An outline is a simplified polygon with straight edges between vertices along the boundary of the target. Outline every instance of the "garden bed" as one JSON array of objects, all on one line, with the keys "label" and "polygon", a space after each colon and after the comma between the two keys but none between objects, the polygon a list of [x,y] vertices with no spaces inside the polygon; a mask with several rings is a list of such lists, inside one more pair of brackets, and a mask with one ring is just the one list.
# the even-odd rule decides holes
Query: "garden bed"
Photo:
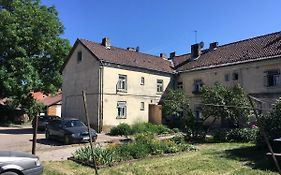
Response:
[{"label": "garden bed", "polygon": [[[94,149],[94,153],[98,168],[101,168],[118,165],[124,162],[132,162],[141,159],[149,157],[155,158],[154,157],[174,155],[176,153],[190,151],[194,151],[197,149],[193,145],[187,144],[181,136],[178,136],[171,139],[164,140],[160,140],[156,138],[152,135],[146,134],[137,135],[135,141],[130,142],[125,144],[111,144],[106,147],[97,147]],[[84,165],[88,166],[93,167],[91,150],[89,146],[88,147],[84,147],[77,150],[70,159],[71,160]]]}]

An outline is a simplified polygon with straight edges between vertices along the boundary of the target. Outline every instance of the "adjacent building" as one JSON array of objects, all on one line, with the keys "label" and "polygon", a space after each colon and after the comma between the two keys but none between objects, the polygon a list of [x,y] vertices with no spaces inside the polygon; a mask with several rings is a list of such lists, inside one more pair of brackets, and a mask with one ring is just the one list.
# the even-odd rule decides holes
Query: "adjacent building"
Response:
[{"label": "adjacent building", "polygon": [[63,79],[62,117],[75,117],[84,120],[85,116],[82,95],[82,90],[87,91],[87,105],[92,125],[100,130],[124,122],[130,124],[139,121],[149,121],[150,106],[157,105],[167,88],[182,88],[187,95],[191,100],[191,105],[197,117],[201,116],[200,107],[200,90],[203,85],[211,86],[218,82],[228,86],[233,86],[238,83],[244,88],[246,92],[262,100],[260,107],[267,108],[277,97],[281,96],[281,80],[280,76],[281,62],[281,31],[220,46],[215,42],[211,43],[208,49],[202,49],[202,43],[191,45],[191,53],[176,56],[175,52],[171,53],[168,60],[165,55],[155,56],[139,52],[139,48],[131,48],[123,49],[111,46],[108,38],[104,38],[101,43],[97,43],[82,39],[78,39],[75,43],[62,69]]},{"label": "adjacent building", "polygon": [[163,54],[159,57],[139,52],[138,48],[131,48],[123,49],[111,46],[108,38],[104,38],[101,43],[97,43],[82,39],[78,39],[75,43],[65,63],[62,71],[63,79],[63,83],[62,87],[63,91],[63,100],[62,116],[79,118],[85,122],[85,113],[83,104],[82,91],[86,91],[88,112],[89,114],[90,122],[96,129],[100,130],[117,125],[124,122],[130,124],[140,121],[149,121],[149,105],[157,105],[167,87],[171,86],[174,70],[170,61],[165,58]]}]

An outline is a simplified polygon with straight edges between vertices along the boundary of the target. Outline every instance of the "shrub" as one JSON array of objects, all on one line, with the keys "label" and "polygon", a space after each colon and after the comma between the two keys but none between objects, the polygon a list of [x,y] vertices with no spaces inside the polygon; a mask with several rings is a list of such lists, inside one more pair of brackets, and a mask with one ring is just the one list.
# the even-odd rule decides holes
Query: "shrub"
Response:
[{"label": "shrub", "polygon": [[144,123],[137,123],[133,125],[132,126],[132,132],[133,134],[142,133],[147,133],[164,134],[173,133],[173,131],[165,126],[163,125],[156,125],[151,123],[147,123],[143,122]]},{"label": "shrub", "polygon": [[214,137],[214,141],[219,142],[253,142],[256,140],[257,134],[257,129],[251,128],[234,128],[236,129],[225,130],[227,129],[222,129],[215,132]]},{"label": "shrub", "polygon": [[213,136],[214,140],[214,141],[219,142],[226,142],[227,140],[227,135],[228,133],[226,129],[221,129],[216,131],[215,132]]},{"label": "shrub", "polygon": [[[96,159],[97,165],[109,165],[118,160],[117,156],[114,151],[115,150],[110,149],[106,149],[98,147],[94,149],[94,155]],[[89,162],[92,160],[92,155],[90,146],[82,148],[81,148],[75,151],[75,152],[73,155],[73,156],[75,159],[83,161],[86,160]]]},{"label": "shrub", "polygon": [[132,134],[132,130],[130,126],[129,125],[125,123],[122,123],[117,126],[112,128],[110,131],[109,135],[115,136],[118,135],[122,135],[127,136]]},{"label": "shrub", "polygon": [[[281,134],[281,112],[281,97],[280,97],[275,104],[273,110],[269,113],[261,116],[258,121],[258,125],[259,127],[264,129],[269,140],[272,141],[273,139],[280,138]],[[260,145],[265,145],[265,143],[264,139],[260,133],[261,132],[260,130],[257,139],[257,144]]]},{"label": "shrub", "polygon": [[227,139],[230,141],[239,142],[254,142],[256,139],[257,133],[257,129],[245,128],[236,128],[238,129],[233,129],[229,131],[227,135]]}]

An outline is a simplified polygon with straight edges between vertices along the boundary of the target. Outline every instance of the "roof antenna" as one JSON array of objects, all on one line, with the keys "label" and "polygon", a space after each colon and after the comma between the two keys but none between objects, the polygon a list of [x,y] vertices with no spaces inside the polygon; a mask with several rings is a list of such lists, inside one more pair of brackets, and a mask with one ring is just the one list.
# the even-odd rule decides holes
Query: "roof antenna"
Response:
[{"label": "roof antenna", "polygon": [[195,36],[195,45],[197,42],[197,30],[194,30]]}]

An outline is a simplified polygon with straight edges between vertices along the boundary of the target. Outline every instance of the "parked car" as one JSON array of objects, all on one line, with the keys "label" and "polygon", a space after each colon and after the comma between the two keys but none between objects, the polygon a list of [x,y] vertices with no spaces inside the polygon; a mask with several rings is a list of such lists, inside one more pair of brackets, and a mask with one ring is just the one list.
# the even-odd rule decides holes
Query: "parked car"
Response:
[{"label": "parked car", "polygon": [[22,152],[4,151],[0,151],[0,175],[40,175],[43,171],[43,167],[40,162],[38,157],[34,155]]},{"label": "parked car", "polygon": [[[60,141],[63,141],[64,144],[77,143],[82,142],[86,142],[90,139],[87,126],[84,123],[77,119],[73,118],[64,118],[62,119],[57,119],[49,122],[46,129],[46,139],[56,139]],[[96,141],[97,137],[97,133],[94,129],[90,129],[90,133],[93,141]]]},{"label": "parked car", "polygon": [[[51,121],[59,118],[58,116],[52,115],[47,115],[43,116],[39,116],[38,119],[38,130],[45,131],[47,124]],[[32,122],[32,126],[34,129],[35,125],[35,117]]]}]

